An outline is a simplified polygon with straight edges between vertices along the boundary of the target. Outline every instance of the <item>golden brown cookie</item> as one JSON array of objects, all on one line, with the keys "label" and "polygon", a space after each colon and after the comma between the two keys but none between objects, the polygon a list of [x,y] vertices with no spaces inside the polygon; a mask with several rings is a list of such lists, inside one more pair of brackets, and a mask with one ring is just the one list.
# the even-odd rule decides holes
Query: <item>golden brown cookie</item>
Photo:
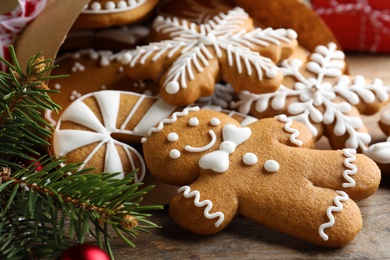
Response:
[{"label": "golden brown cookie", "polygon": [[61,53],[74,51],[78,51],[82,49],[87,49],[91,48],[95,50],[110,50],[114,52],[119,52],[126,49],[130,49],[134,48],[138,45],[142,45],[148,43],[148,38],[151,30],[149,24],[136,24],[134,25],[127,25],[112,27],[101,29],[75,29],[70,31],[61,47],[60,51]]},{"label": "golden brown cookie", "polygon": [[103,90],[125,90],[139,93],[154,94],[158,93],[158,86],[152,81],[132,80],[127,77],[123,71],[122,61],[120,61],[123,57],[123,53],[119,52],[115,53],[111,51],[97,51],[90,49],[87,49],[65,54],[56,59],[56,64],[60,65],[52,71],[52,75],[70,75],[64,78],[50,80],[49,85],[50,89],[59,90],[59,93],[54,93],[50,94],[53,101],[60,105],[62,109],[57,113],[50,111],[46,111],[46,119],[54,125],[63,111],[76,99],[88,93]]},{"label": "golden brown cookie", "polygon": [[146,163],[151,173],[162,182],[183,186],[178,189],[178,193],[172,200],[169,207],[170,215],[177,224],[197,234],[213,234],[222,230],[239,214],[265,226],[318,245],[329,247],[337,247],[345,245],[353,239],[362,227],[362,218],[358,205],[353,201],[366,198],[375,192],[380,182],[380,171],[375,163],[365,155],[357,154],[354,149],[332,150],[311,150],[314,141],[310,131],[305,125],[295,122],[284,116],[259,120],[244,127],[227,115],[216,112],[188,108],[150,129],[148,135],[143,141],[143,149]]},{"label": "golden brown cookie", "polygon": [[378,124],[380,128],[387,137],[387,139],[376,143],[369,146],[367,150],[365,150],[365,154],[375,161],[376,161],[378,165],[382,171],[382,174],[389,175],[390,173],[390,110],[387,108],[382,111]]},{"label": "golden brown cookie", "polygon": [[165,18],[160,16],[155,19],[154,26],[156,41],[128,52],[129,58],[124,70],[131,79],[152,79],[160,83],[160,95],[169,103],[176,105],[187,105],[193,103],[200,97],[209,96],[213,93],[215,83],[223,80],[231,84],[236,91],[249,90],[255,93],[272,92],[278,88],[283,77],[275,63],[290,56],[297,45],[296,34],[293,30],[283,29],[274,30],[270,28],[265,29],[255,28],[251,19],[241,8],[237,7],[224,13],[220,13],[209,20],[205,23],[199,24],[194,23],[174,17]]},{"label": "golden brown cookie", "polygon": [[345,75],[345,57],[343,52],[338,50],[334,42],[325,46],[318,46],[307,62],[303,62],[299,59],[295,59],[283,61],[280,68],[285,78],[279,89],[273,93],[261,94],[255,94],[245,90],[238,95],[238,101],[232,103],[232,108],[244,113],[248,113],[258,118],[270,117],[280,114],[286,114],[292,119],[304,123],[318,140],[324,134],[333,149],[352,148],[364,151],[371,140],[366,128],[361,119],[360,114],[370,115],[376,112],[388,102],[389,98],[388,89],[379,78],[371,81],[359,75],[352,77]]},{"label": "golden brown cookie", "polygon": [[151,12],[158,2],[158,0],[91,0],[85,7],[84,9],[78,17],[73,25],[74,28],[104,28],[113,26],[122,25],[138,22],[146,18],[147,16]]}]

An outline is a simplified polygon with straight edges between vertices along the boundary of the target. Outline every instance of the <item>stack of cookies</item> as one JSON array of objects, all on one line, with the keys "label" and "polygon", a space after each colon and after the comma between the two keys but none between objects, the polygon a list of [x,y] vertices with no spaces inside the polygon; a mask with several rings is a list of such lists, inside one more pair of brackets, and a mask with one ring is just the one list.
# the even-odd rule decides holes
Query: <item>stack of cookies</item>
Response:
[{"label": "stack of cookies", "polygon": [[[260,224],[312,243],[328,247],[337,247],[349,243],[362,227],[362,217],[356,202],[373,194],[378,187],[382,175],[378,165],[390,163],[387,143],[370,145],[371,137],[360,116],[377,113],[388,101],[390,89],[380,80],[348,75],[344,53],[332,42],[310,48],[300,43],[300,35],[292,28],[271,28],[254,19],[234,1],[170,0],[159,3],[155,0],[137,0],[121,1],[93,0],[85,7],[67,38],[56,61],[59,66],[53,74],[70,74],[67,78],[50,81],[50,88],[59,90],[61,94],[53,94],[52,98],[64,108],[58,115],[48,110],[45,116],[55,127],[52,142],[52,154],[64,156],[68,162],[83,162],[79,168],[95,168],[97,172],[121,172],[122,176],[136,170],[134,181],[150,183],[151,178],[161,194],[170,194],[170,215],[179,226],[199,234],[211,234],[221,231],[237,214],[249,218]],[[322,137],[326,137],[333,151],[316,149],[316,142]],[[381,122],[388,126],[390,122],[385,112]],[[173,186],[177,194],[170,193]],[[383,126],[385,132],[390,128]]]}]

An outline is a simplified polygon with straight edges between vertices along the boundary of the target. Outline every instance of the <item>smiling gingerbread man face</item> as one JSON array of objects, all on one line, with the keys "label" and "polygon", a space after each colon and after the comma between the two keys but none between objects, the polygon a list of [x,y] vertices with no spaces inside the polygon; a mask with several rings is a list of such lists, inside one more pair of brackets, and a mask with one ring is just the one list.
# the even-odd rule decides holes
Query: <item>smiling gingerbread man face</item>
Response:
[{"label": "smiling gingerbread man face", "polygon": [[362,226],[360,210],[354,201],[368,197],[377,189],[380,179],[380,171],[372,160],[352,149],[347,149],[336,151],[324,151],[309,149],[313,144],[313,139],[309,129],[300,123],[291,121],[285,116],[260,120],[243,127],[231,117],[212,111],[201,111],[191,108],[162,122],[150,131],[143,144],[145,159],[151,173],[163,182],[181,186],[170,204],[170,214],[174,221],[184,228],[199,234],[212,234],[218,232],[228,225],[237,214],[252,219],[258,223],[312,243],[330,247],[335,247],[344,245],[353,239]]}]

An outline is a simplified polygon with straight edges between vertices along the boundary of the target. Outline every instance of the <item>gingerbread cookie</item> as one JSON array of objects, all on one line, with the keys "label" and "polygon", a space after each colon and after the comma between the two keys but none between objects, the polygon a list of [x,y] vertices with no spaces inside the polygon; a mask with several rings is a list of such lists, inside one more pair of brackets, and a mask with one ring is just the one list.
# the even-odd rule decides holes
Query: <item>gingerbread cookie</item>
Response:
[{"label": "gingerbread cookie", "polygon": [[91,0],[85,7],[84,9],[78,17],[73,25],[74,28],[103,28],[120,25],[124,25],[138,22],[146,18],[152,11],[158,2],[158,0]]},{"label": "gingerbread cookie", "polygon": [[119,52],[125,49],[131,49],[139,45],[147,44],[150,31],[150,26],[147,24],[136,24],[134,25],[126,25],[100,29],[80,29],[72,30],[68,33],[64,42],[61,46],[60,52],[78,51],[81,49],[87,49],[91,48],[95,50],[109,50],[115,52]]},{"label": "gingerbread cookie", "polygon": [[258,118],[270,117],[280,114],[287,114],[289,118],[304,123],[318,140],[323,134],[327,137],[332,149],[353,148],[364,152],[371,139],[361,119],[360,114],[370,115],[376,112],[389,101],[389,89],[379,78],[372,81],[367,80],[362,76],[351,77],[342,73],[345,69],[344,53],[338,50],[335,44],[331,43],[326,46],[318,46],[315,51],[310,57],[307,63],[303,64],[301,60],[295,59],[281,62],[281,70],[285,78],[283,83],[277,91],[265,94],[256,94],[245,91],[239,94],[239,100],[232,103],[231,108],[237,109],[242,113],[248,113]]},{"label": "gingerbread cookie", "polygon": [[[159,97],[125,91],[106,90],[90,93],[77,99],[66,108],[59,119],[52,140],[52,152],[57,156],[66,156],[67,163],[74,163],[83,162],[79,169],[88,168],[95,168],[95,172],[120,172],[124,174],[139,168],[139,175],[134,179],[141,182],[145,174],[145,162],[136,148],[149,129],[160,121],[172,115],[178,108],[167,103]],[[257,120],[255,118],[219,108],[210,103],[202,109],[218,110],[236,119],[244,126]]]},{"label": "gingerbread cookie", "polygon": [[297,44],[296,38],[297,34],[292,30],[280,29],[274,30],[270,28],[264,29],[254,28],[252,20],[241,8],[237,7],[225,13],[220,13],[204,24],[197,24],[176,18],[165,18],[161,16],[156,18],[153,28],[156,32],[155,42],[128,52],[128,59],[124,70],[131,79],[153,79],[160,82],[160,95],[169,103],[176,105],[187,105],[193,103],[200,97],[209,96],[213,93],[215,83],[220,80],[224,80],[232,85],[236,91],[249,90],[255,93],[273,92],[280,86],[283,76],[274,62],[289,57]]},{"label": "gingerbread cookie", "polygon": [[383,110],[378,123],[380,128],[387,137],[386,141],[381,141],[371,145],[363,152],[372,159],[377,162],[378,165],[382,171],[382,173],[387,175],[390,174],[390,109]]},{"label": "gingerbread cookie", "polygon": [[133,80],[128,79],[123,70],[121,59],[124,57],[122,52],[113,53],[112,51],[97,51],[90,49],[87,49],[65,54],[56,59],[56,64],[60,65],[52,71],[52,75],[70,75],[64,78],[50,80],[49,85],[51,89],[57,90],[60,92],[50,94],[53,101],[60,105],[62,109],[57,113],[50,111],[46,111],[46,119],[54,125],[63,111],[75,100],[83,95],[101,90],[126,90],[139,93],[154,94],[158,93],[158,87],[155,82],[151,81]]},{"label": "gingerbread cookie", "polygon": [[352,240],[363,226],[360,210],[354,200],[364,199],[374,193],[380,183],[380,171],[375,163],[365,155],[357,154],[354,149],[334,150],[317,150],[307,149],[313,145],[312,134],[308,128],[299,122],[294,122],[285,116],[263,119],[243,127],[235,120],[228,116],[217,112],[188,108],[170,118],[164,120],[149,130],[148,135],[143,140],[143,149],[146,162],[151,173],[163,182],[182,186],[170,203],[169,212],[174,221],[184,228],[199,234],[213,234],[220,231],[228,225],[237,214],[252,219],[258,223],[312,243],[329,247],[338,247],[346,244]]}]

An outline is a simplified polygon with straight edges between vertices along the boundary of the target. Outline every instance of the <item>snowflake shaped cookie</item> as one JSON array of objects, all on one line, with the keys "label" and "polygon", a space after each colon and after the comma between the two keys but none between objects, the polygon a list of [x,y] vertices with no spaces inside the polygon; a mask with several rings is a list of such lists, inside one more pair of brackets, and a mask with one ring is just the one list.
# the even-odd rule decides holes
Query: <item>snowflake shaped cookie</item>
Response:
[{"label": "snowflake shaped cookie", "polygon": [[187,105],[195,102],[198,98],[212,95],[215,83],[220,80],[224,80],[232,85],[236,91],[248,90],[254,93],[263,93],[275,91],[279,86],[284,77],[274,62],[289,57],[297,44],[295,31],[283,29],[274,30],[270,28],[266,29],[254,28],[252,20],[244,10],[238,7],[224,13],[220,13],[201,25],[176,18],[164,18],[160,16],[153,22],[157,41],[128,52],[127,58],[122,61],[125,65],[125,71],[131,79],[153,79],[160,82],[160,94],[167,102],[176,105]]},{"label": "snowflake shaped cookie", "polygon": [[384,86],[380,79],[376,79],[370,82],[361,76],[350,77],[342,73],[345,66],[344,53],[338,50],[334,42],[324,46],[318,46],[305,65],[299,60],[282,61],[281,70],[285,78],[283,85],[274,93],[264,94],[255,94],[245,91],[239,94],[239,101],[231,103],[236,108],[242,113],[249,113],[259,118],[272,116],[278,114],[288,114],[289,118],[304,123],[309,129],[318,140],[322,135],[326,135],[333,149],[340,149],[345,147],[358,149],[364,152],[371,139],[361,119],[360,114],[372,114],[378,111],[389,99],[389,88]]}]

